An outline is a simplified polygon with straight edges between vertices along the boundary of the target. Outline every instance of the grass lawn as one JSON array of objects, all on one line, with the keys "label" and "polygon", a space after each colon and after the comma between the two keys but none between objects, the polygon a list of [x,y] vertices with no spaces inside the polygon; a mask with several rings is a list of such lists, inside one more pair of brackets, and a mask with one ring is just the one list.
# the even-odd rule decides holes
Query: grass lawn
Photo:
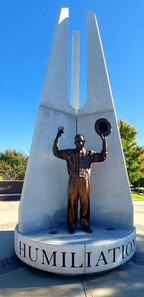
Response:
[{"label": "grass lawn", "polygon": [[130,194],[132,195],[132,200],[135,201],[144,201],[144,195],[134,193]]}]

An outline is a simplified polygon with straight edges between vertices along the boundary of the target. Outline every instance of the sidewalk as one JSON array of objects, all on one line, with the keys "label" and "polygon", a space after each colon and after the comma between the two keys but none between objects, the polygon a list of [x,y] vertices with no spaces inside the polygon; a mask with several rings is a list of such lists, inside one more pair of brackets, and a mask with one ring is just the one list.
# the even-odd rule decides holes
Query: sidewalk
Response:
[{"label": "sidewalk", "polygon": [[137,227],[137,247],[135,255],[129,262],[110,272],[103,274],[89,276],[73,277],[53,275],[27,266],[19,261],[14,254],[13,244],[14,228],[18,220],[18,211],[19,201],[0,201],[0,276],[0,297],[32,297],[30,296],[38,297],[93,297],[140,297],[144,296],[144,224],[143,220],[144,214],[144,202],[134,203],[135,214],[134,218],[135,224]]}]

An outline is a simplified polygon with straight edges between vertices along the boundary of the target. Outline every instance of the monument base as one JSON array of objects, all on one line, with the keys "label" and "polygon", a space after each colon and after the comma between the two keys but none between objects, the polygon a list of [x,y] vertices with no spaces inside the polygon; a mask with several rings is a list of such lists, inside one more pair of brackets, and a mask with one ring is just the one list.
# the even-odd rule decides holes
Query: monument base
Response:
[{"label": "monument base", "polygon": [[15,233],[15,252],[19,259],[29,265],[38,269],[53,273],[65,275],[77,275],[98,273],[113,269],[125,263],[132,257],[135,252],[136,246],[136,230],[134,226],[132,229],[92,226],[93,233],[89,234],[84,232],[79,229],[76,230],[75,234],[69,234],[65,226],[54,229],[44,230],[27,234],[21,234],[18,230],[18,226],[16,226]]}]

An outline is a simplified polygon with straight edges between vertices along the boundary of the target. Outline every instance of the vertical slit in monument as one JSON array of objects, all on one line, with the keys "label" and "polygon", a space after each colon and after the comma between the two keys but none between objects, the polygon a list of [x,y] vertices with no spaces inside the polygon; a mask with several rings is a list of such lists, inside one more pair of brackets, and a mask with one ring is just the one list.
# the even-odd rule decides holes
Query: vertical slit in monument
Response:
[{"label": "vertical slit in monument", "polygon": [[77,112],[79,108],[79,81],[80,63],[80,32],[76,31],[73,31],[72,34],[72,56],[71,63],[72,67],[71,74],[71,103],[72,107],[76,110],[76,135],[77,133]]},{"label": "vertical slit in monument", "polygon": [[86,43],[87,43],[85,31],[86,31],[86,23],[84,19],[84,22],[80,29],[80,31],[72,31],[72,38],[70,38],[70,43],[71,59],[70,57],[71,63],[71,74],[70,85],[71,93],[70,98],[70,102],[72,106],[76,111],[76,115],[78,111],[78,110],[84,106],[86,102],[86,80],[87,72],[86,67],[87,69],[87,64],[86,59],[87,61],[87,56]]},{"label": "vertical slit in monument", "polygon": [[71,78],[72,76],[71,83],[71,104],[73,108],[75,108],[77,115],[77,111],[79,108],[79,72],[80,66],[79,68],[80,60],[80,32],[76,31],[73,31],[72,34],[72,69],[71,74],[72,72]]}]

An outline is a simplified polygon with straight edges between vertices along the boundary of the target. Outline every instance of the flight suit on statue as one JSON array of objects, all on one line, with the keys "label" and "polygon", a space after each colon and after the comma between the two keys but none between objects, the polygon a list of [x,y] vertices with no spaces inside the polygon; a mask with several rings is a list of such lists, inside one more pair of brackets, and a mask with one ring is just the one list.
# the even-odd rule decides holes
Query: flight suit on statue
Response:
[{"label": "flight suit on statue", "polygon": [[75,136],[75,141],[76,149],[71,149],[59,150],[58,145],[59,147],[59,139],[63,132],[64,134],[64,127],[59,127],[58,131],[53,147],[53,153],[55,156],[64,160],[67,162],[67,168],[69,176],[68,189],[68,197],[67,220],[68,226],[70,234],[75,233],[76,224],[77,222],[77,218],[78,198],[80,201],[80,224],[83,231],[91,233],[92,231],[90,227],[90,178],[92,163],[97,162],[101,162],[105,160],[107,152],[106,147],[106,139],[103,135],[101,136],[102,142],[102,149],[101,153],[97,153],[91,150],[84,149],[85,140],[83,135],[79,134]]}]

